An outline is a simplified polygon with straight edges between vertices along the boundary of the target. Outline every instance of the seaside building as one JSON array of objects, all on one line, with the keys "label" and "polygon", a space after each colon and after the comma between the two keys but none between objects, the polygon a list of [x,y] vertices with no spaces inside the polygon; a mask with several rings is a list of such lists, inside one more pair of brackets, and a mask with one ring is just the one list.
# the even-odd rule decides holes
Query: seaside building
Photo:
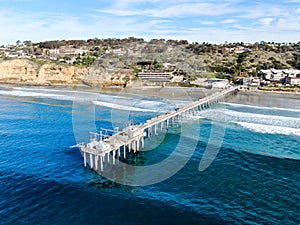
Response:
[{"label": "seaside building", "polygon": [[190,83],[196,85],[203,87],[210,88],[214,88],[225,89],[225,88],[230,86],[228,79],[224,79],[210,78],[211,79],[203,78],[198,78],[198,79]]},{"label": "seaside building", "polygon": [[137,74],[137,77],[143,80],[154,82],[182,82],[184,77],[183,75],[178,75],[172,72],[142,72]]},{"label": "seaside building", "polygon": [[139,73],[138,72],[137,77],[141,79],[141,80],[153,82],[182,82],[187,74],[187,73],[182,70],[176,69],[176,67],[174,64],[168,63],[159,64],[157,61],[153,60],[145,60],[143,61],[137,61],[136,63],[138,68],[142,70],[143,71]]},{"label": "seaside building", "polygon": [[265,70],[260,70],[259,73],[264,76],[264,80],[271,82],[283,84],[294,85],[298,85],[298,79],[300,76],[300,70],[294,69],[284,69],[280,70],[271,68],[273,69]]},{"label": "seaside building", "polygon": [[275,69],[271,68],[273,69],[264,70],[260,70],[259,73],[262,74],[265,80],[273,82],[278,82],[282,83],[284,78],[287,76],[285,75],[287,74],[283,73],[283,70],[279,70]]},{"label": "seaside building", "polygon": [[56,55],[60,54],[60,49],[50,49],[48,50],[50,55]]},{"label": "seaside building", "polygon": [[242,78],[240,82],[241,82],[240,85],[240,89],[249,90],[255,90],[259,87],[261,82],[260,81],[259,77],[246,77]]},{"label": "seaside building", "polygon": [[223,79],[213,78],[209,78],[211,79],[207,79],[208,84],[210,84],[212,88],[214,88],[225,89],[225,88],[229,87],[229,83],[228,79]]},{"label": "seaside building", "polygon": [[289,86],[294,86],[299,85],[300,87],[300,77],[287,77],[286,80],[286,84],[291,85]]}]

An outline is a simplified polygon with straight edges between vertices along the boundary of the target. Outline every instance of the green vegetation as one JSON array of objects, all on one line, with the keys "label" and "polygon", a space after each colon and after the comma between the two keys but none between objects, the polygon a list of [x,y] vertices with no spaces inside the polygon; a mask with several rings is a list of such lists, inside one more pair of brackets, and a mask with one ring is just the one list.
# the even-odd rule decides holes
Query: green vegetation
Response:
[{"label": "green vegetation", "polygon": [[[172,64],[178,70],[187,73],[186,79],[190,80],[200,77],[218,77],[222,78],[227,77],[246,76],[251,75],[256,76],[259,70],[273,68],[280,69],[291,68],[300,69],[300,42],[296,43],[284,43],[264,42],[249,44],[241,42],[235,43],[213,44],[205,42],[201,43],[194,42],[190,43],[185,40],[176,40],[154,39],[147,41],[141,38],[128,37],[124,39],[112,38],[104,39],[94,38],[86,40],[57,40],[33,43],[29,39],[22,42],[18,40],[15,46],[8,46],[6,50],[2,50],[1,54],[4,59],[8,53],[12,55],[23,55],[40,65],[42,65],[47,61],[59,63],[72,63],[76,65],[91,66],[95,67],[101,70],[107,70],[112,71],[124,68],[132,68],[134,74],[141,72],[141,68],[137,66],[137,61],[151,61],[156,62],[151,66],[153,70],[166,70],[164,63]],[[209,73],[203,73],[204,70]]]},{"label": "green vegetation", "polygon": [[31,58],[30,61],[34,63],[40,67],[49,62],[46,60],[41,59]]},{"label": "green vegetation", "polygon": [[94,64],[95,62],[95,57],[87,56],[78,56],[76,59],[76,61],[74,61],[74,64],[83,65],[90,66]]},{"label": "green vegetation", "polygon": [[290,92],[298,92],[300,91],[300,87],[296,86],[283,86],[279,87],[258,87],[259,90],[268,91],[275,91]]}]

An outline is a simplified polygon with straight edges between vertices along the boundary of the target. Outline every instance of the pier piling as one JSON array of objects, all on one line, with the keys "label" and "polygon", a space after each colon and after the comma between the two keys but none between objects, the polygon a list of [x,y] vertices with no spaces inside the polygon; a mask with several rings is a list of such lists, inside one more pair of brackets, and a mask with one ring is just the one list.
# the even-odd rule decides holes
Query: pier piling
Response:
[{"label": "pier piling", "polygon": [[[140,149],[145,147],[145,142],[144,138],[147,137],[150,141],[152,134],[152,130],[154,126],[154,137],[158,135],[158,129],[160,125],[160,131],[161,133],[165,127],[167,131],[171,123],[172,127],[181,123],[183,117],[188,117],[188,115],[197,115],[197,113],[212,105],[224,100],[226,98],[237,93],[239,87],[233,87],[214,94],[194,102],[172,112],[166,113],[164,114],[146,121],[146,123],[138,125],[132,125],[123,129],[122,131],[116,130],[115,134],[111,136],[102,135],[102,132],[98,133],[91,133],[91,139],[89,143],[78,145],[83,154],[84,168],[87,168],[87,162],[89,161],[90,170],[99,170],[99,160],[100,162],[100,170],[102,173],[106,164],[110,165],[110,156],[112,153],[112,164],[116,165],[116,157],[118,160],[118,164],[121,157],[121,147],[123,150],[123,158],[126,159],[126,152],[130,153],[132,149],[134,153],[137,153]],[[87,159],[87,154],[89,154],[89,160]]]}]

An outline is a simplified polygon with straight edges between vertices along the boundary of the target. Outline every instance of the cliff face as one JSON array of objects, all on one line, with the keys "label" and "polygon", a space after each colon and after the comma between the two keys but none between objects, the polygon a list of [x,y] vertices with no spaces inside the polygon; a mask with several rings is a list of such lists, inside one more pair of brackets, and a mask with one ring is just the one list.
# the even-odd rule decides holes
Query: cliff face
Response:
[{"label": "cliff face", "polygon": [[34,85],[73,85],[83,83],[93,86],[125,85],[131,81],[133,73],[132,70],[125,70],[107,71],[103,69],[91,67],[90,68],[86,67],[70,65],[60,65],[52,63],[47,63],[40,66],[36,63],[29,60],[19,59],[15,59],[13,60],[8,60],[0,61],[0,83],[18,83]]},{"label": "cliff face", "polygon": [[69,66],[64,66],[52,64],[44,64],[40,69],[38,73],[38,78],[37,76],[36,82],[39,84],[77,84],[81,82],[81,80],[85,75],[87,71],[87,68],[83,67]]},{"label": "cliff face", "polygon": [[1,61],[0,64],[0,81],[3,82],[34,82],[38,76],[39,69],[37,65],[29,61],[25,60],[8,60],[6,61]]},{"label": "cliff face", "polygon": [[132,80],[133,75],[133,71],[131,69],[113,70],[109,71],[99,68],[98,68],[93,67],[89,68],[85,76],[82,78],[82,82],[91,86],[111,86],[116,85],[121,86],[125,86],[131,82]]},{"label": "cliff face", "polygon": [[51,64],[51,63],[40,66],[33,62],[28,60],[20,59],[15,59],[13,60],[6,60],[0,62],[0,82],[5,83],[18,83],[42,85],[53,84],[76,84],[80,83],[82,78],[86,75],[87,68],[81,67],[62,65]]}]

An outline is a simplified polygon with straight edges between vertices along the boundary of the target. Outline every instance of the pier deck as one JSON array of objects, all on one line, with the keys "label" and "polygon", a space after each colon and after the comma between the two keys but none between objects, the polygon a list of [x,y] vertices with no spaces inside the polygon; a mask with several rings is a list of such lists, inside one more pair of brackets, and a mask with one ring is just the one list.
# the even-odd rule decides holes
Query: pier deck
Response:
[{"label": "pier deck", "polygon": [[[169,126],[174,126],[175,122],[181,121],[181,117],[204,109],[223,100],[228,97],[237,93],[239,87],[232,87],[219,92],[218,92],[187,105],[174,111],[161,115],[146,121],[144,124],[128,126],[122,130],[117,132],[111,136],[104,137],[100,134],[95,134],[89,143],[79,145],[84,157],[84,167],[87,167],[87,163],[89,163],[91,169],[98,171],[98,170],[103,171],[104,165],[106,162],[115,164],[115,159],[116,157],[120,158],[122,149],[124,160],[127,153],[133,151],[134,153],[140,150],[140,148],[144,148],[144,140],[146,136],[151,137],[154,128],[154,135],[158,135],[158,128],[159,126],[161,131],[164,127],[169,129]],[[100,163],[100,169],[99,166],[99,161]]]}]

